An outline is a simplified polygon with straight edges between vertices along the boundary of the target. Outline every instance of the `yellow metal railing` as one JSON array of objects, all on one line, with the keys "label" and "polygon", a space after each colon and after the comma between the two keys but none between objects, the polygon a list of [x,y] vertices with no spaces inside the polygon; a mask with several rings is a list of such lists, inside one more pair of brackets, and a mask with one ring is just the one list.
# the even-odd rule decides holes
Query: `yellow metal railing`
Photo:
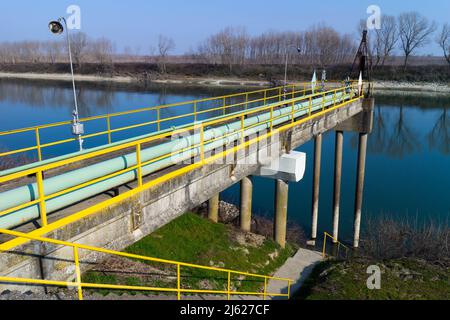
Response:
[{"label": "yellow metal railing", "polygon": [[[164,123],[185,118],[189,118],[198,122],[199,116],[217,111],[223,111],[224,116],[228,110],[235,108],[239,108],[243,110],[247,110],[251,104],[259,103],[264,105],[268,103],[279,102],[288,98],[295,98],[304,95],[311,90],[310,84],[305,83],[291,84],[285,87],[278,87],[217,97],[208,98],[139,109],[116,113],[79,119],[81,123],[88,123],[97,120],[104,120],[106,123],[106,130],[83,135],[80,138],[84,140],[101,136],[107,136],[108,145],[113,142],[112,135],[115,133],[143,127],[156,125],[157,131],[161,131],[161,125]],[[34,145],[28,147],[11,150],[0,153],[0,158],[24,153],[32,151],[37,151],[37,161],[43,160],[43,150],[52,147],[73,142],[78,140],[78,138],[72,138],[64,139],[42,143],[42,133],[46,129],[70,125],[71,121],[59,122],[32,127],[0,132],[0,137],[7,137],[27,133],[33,133],[35,141]],[[142,122],[113,129],[111,120],[116,118],[134,114],[140,114],[145,112],[154,113],[156,120]],[[166,110],[166,113],[171,113],[167,110],[175,109],[180,107],[192,107],[187,112],[177,115],[169,117],[162,117],[162,110]],[[202,110],[200,107],[207,103],[214,105]],[[222,105],[218,107],[214,107],[215,102]],[[233,99],[243,101],[233,103]]]},{"label": "yellow metal railing", "polygon": [[[207,121],[169,132],[163,133],[157,135],[80,155],[71,158],[53,162],[0,177],[0,184],[9,182],[29,176],[36,176],[38,191],[36,199],[6,210],[0,213],[0,217],[35,205],[39,206],[42,227],[29,234],[36,236],[40,236],[81,219],[107,207],[113,205],[150,188],[223,158],[242,150],[298,125],[319,117],[360,99],[362,97],[355,86],[339,88],[305,97],[296,98],[257,108],[250,109],[236,115],[231,115],[218,119]],[[44,172],[53,169],[76,163],[84,160],[97,158],[113,152],[124,151],[129,148],[134,148],[137,161],[135,165],[99,178],[62,190],[53,194],[44,194]],[[76,213],[49,224],[46,209],[47,201],[57,197],[131,171],[137,172],[137,186],[126,192]],[[175,152],[170,153],[143,163],[140,157],[142,146],[147,143],[191,132],[200,133],[200,143]],[[213,154],[205,152],[205,145],[224,138],[223,136],[205,142],[204,136],[205,128],[210,128],[215,125],[223,124],[238,119],[242,122],[240,130],[225,135],[240,134],[240,143],[235,146]],[[191,164],[187,165],[144,183],[141,168],[162,159],[191,151],[195,161]],[[244,132],[253,126],[245,126],[245,117],[269,111],[270,110],[272,117],[266,121],[258,123],[270,124],[270,130],[253,138],[244,139]],[[289,116],[289,121],[275,128],[274,121],[280,117],[273,117],[273,112],[276,108],[292,105],[292,111]],[[309,101],[308,105],[302,109],[308,114],[305,118],[295,119],[295,113],[299,111],[295,109],[296,103]],[[0,250],[10,249],[25,242],[24,239],[15,239],[0,245]],[[338,99],[338,93],[347,93],[351,91],[351,99],[344,100]],[[325,107],[325,98],[329,103],[330,94],[333,98],[331,106]],[[320,110],[313,113],[313,107],[322,106]],[[195,154],[200,148],[200,155]],[[321,97],[323,101],[316,100]]]},{"label": "yellow metal railing", "polygon": [[[73,261],[75,265],[75,281],[60,281],[0,276],[0,282],[11,284],[24,284],[50,286],[72,288],[76,288],[78,292],[78,299],[83,301],[83,289],[99,289],[122,290],[140,291],[149,292],[161,292],[177,294],[177,299],[181,300],[181,294],[203,294],[226,295],[228,300],[233,296],[239,295],[246,296],[261,296],[265,299],[268,297],[283,297],[290,298],[290,289],[293,281],[289,279],[238,271],[221,268],[204,266],[177,261],[168,260],[121,252],[80,244],[67,242],[48,238],[33,236],[18,232],[0,229],[0,234],[4,234],[15,237],[46,243],[50,243],[55,245],[73,248]],[[118,285],[95,283],[84,283],[82,280],[80,250],[83,250],[132,259],[175,266],[177,270],[176,274],[177,280],[177,284],[176,288],[138,286]],[[227,287],[223,290],[219,290],[207,289],[209,290],[183,288],[182,283],[182,268],[213,271],[222,274],[227,277]],[[261,279],[261,284],[264,283],[264,288],[262,292],[256,291],[249,291],[245,292],[237,291],[232,291],[232,276],[242,276],[257,279]],[[286,282],[287,294],[267,292],[267,288],[268,280],[280,281]],[[67,257],[63,259],[67,262]]]},{"label": "yellow metal railing", "polygon": [[335,245],[336,250],[336,254],[332,254],[331,256],[334,256],[339,257],[341,248],[344,248],[345,250],[345,257],[347,258],[350,251],[350,248],[328,233],[326,231],[324,234],[323,249],[322,254],[324,259],[325,258],[327,257],[327,249],[326,251],[327,245],[327,241],[328,239],[332,240],[334,247]]}]

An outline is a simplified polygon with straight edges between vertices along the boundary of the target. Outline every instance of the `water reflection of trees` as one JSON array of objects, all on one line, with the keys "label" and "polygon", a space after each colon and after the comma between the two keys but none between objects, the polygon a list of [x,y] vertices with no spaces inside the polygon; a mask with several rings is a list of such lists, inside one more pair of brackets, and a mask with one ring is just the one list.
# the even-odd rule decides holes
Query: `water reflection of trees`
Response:
[{"label": "water reflection of trees", "polygon": [[447,114],[447,110],[448,109],[444,108],[442,113],[437,120],[433,128],[428,136],[429,145],[430,149],[436,149],[440,152],[447,155],[450,154],[450,128],[449,126],[450,122],[450,118]]},{"label": "water reflection of trees", "polygon": [[[378,105],[375,109],[374,114],[374,125],[373,130],[369,138],[368,152],[372,154],[382,154],[397,158],[402,158],[408,155],[421,150],[422,146],[428,143],[430,150],[436,150],[441,153],[446,155],[450,154],[450,117],[448,113],[448,108],[441,106],[441,112],[435,123],[430,123],[424,122],[420,125],[427,125],[425,136],[419,130],[413,127],[413,119],[407,118],[409,107],[400,106],[399,108],[382,107]],[[354,135],[351,140],[351,147],[356,150],[357,144],[357,135]],[[429,112],[436,113],[434,108]]]},{"label": "water reflection of trees", "polygon": [[[42,86],[18,83],[12,82],[13,83],[2,82],[0,85],[0,101],[15,104],[25,104],[32,107],[41,108],[66,108],[69,113],[73,110],[73,93],[71,87],[63,86]],[[78,86],[77,96],[79,100],[79,107],[81,116],[88,116],[94,114],[98,114],[99,109],[105,113],[109,111],[115,98],[116,93],[113,91],[88,89],[83,86]]]},{"label": "water reflection of trees", "polygon": [[386,117],[387,117],[381,107],[378,105],[374,112],[374,116],[373,131],[370,138],[370,143],[368,146],[368,152],[376,154],[380,154],[384,153],[387,147],[387,134]]},{"label": "water reflection of trees", "polygon": [[[220,96],[235,93],[244,89],[229,88],[173,86],[159,85],[149,85],[144,87],[140,85],[111,83],[107,82],[95,83],[78,82],[77,85],[80,102],[80,113],[84,116],[92,115],[94,107],[97,111],[96,114],[109,112],[117,98],[117,94],[124,93],[131,98],[133,95],[152,94],[158,95],[157,101],[149,101],[149,105],[153,106],[167,104],[172,95],[176,95],[180,101],[192,100],[192,97],[205,98],[213,96]],[[73,106],[73,94],[70,82],[51,81],[39,80],[40,81],[28,80],[0,79],[0,102],[7,102],[13,104],[24,104],[38,108],[48,107],[53,108],[60,108],[65,107],[71,113]],[[98,112],[99,108],[102,112]]]},{"label": "water reflection of trees", "polygon": [[404,113],[404,107],[400,106],[398,118],[394,123],[393,130],[387,143],[387,150],[389,154],[395,157],[402,158],[407,155],[412,153],[420,148],[419,140],[413,129],[409,126],[405,120]]},{"label": "water reflection of trees", "polygon": [[438,94],[434,93],[431,95],[425,95],[422,93],[407,92],[402,94],[376,94],[375,98],[378,105],[386,105],[396,107],[405,106],[427,110],[434,109],[440,109],[444,106],[450,106],[450,95],[446,94]]}]

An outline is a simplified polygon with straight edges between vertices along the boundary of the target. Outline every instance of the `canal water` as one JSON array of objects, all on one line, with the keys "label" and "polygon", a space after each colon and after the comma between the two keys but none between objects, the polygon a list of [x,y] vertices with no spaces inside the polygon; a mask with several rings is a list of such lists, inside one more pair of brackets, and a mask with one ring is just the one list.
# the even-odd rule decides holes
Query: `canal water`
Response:
[{"label": "canal water", "polygon": [[[369,138],[363,213],[363,217],[392,216],[399,219],[409,218],[419,222],[436,221],[441,224],[449,225],[450,209],[450,96],[422,96],[411,93],[398,95],[377,95],[374,125],[374,130]],[[70,120],[73,107],[71,87],[64,83],[0,80],[0,131],[32,126],[47,123]],[[233,93],[244,89],[182,88],[176,87],[152,87],[144,89],[130,86],[79,84],[80,116],[85,117],[129,110]],[[356,175],[357,135],[345,132],[341,216],[341,234],[344,239],[351,237]],[[290,185],[288,214],[290,221],[299,224],[309,233],[311,222],[313,143],[309,142],[297,150],[307,153],[307,168],[304,180],[299,183]],[[324,136],[319,221],[319,231],[331,231],[332,194],[333,188],[334,135],[331,131]],[[268,217],[273,215],[274,181],[255,177],[254,198],[254,213]],[[11,139],[0,138],[0,150],[29,146],[30,137],[25,134]],[[70,138],[70,131],[54,128],[43,133],[42,139],[50,141],[59,138]],[[44,156],[52,156],[77,150],[76,142],[46,150]],[[239,204],[239,184],[221,194],[223,200]],[[118,120],[112,125],[121,126],[142,121],[143,113]],[[115,134],[114,140],[145,133],[155,128],[142,128],[132,132]],[[104,130],[104,123],[94,122],[87,125],[87,130],[98,131]],[[104,143],[105,136],[86,141],[87,148]],[[165,128],[181,123],[177,121],[165,124]],[[148,121],[154,120],[154,115],[149,115]]]}]

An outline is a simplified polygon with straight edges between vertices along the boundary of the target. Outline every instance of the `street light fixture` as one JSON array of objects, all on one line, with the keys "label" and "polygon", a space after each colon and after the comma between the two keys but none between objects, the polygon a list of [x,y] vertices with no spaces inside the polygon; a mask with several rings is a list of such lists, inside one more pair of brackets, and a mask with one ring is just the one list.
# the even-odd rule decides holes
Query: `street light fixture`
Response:
[{"label": "street light fixture", "polygon": [[49,28],[52,33],[56,35],[59,35],[63,33],[66,28],[67,42],[72,80],[73,91],[74,101],[74,109],[72,114],[73,118],[72,123],[72,134],[76,136],[78,140],[79,144],[79,150],[82,151],[83,149],[83,141],[82,136],[84,133],[84,124],[80,123],[78,110],[78,106],[74,73],[73,62],[72,58],[70,38],[69,31],[66,20],[63,16],[57,20],[49,22]]}]

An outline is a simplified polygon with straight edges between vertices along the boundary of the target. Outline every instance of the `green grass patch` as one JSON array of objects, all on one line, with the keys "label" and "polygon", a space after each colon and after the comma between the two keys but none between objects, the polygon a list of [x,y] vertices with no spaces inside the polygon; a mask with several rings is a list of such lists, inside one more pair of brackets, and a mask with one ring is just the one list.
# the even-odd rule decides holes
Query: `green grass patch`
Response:
[{"label": "green grass patch", "polygon": [[[440,264],[435,264],[421,260],[407,258],[377,262],[373,262],[362,259],[358,259],[347,261],[326,261],[317,266],[310,277],[306,280],[302,289],[295,295],[295,299],[314,300],[446,300],[450,299],[450,270],[448,265]],[[369,290],[366,283],[370,275],[366,273],[369,265],[378,265],[381,270],[381,290]]]},{"label": "green grass patch", "polygon": [[[158,258],[206,266],[210,266],[264,275],[271,275],[291,256],[295,253],[295,248],[288,244],[284,250],[273,241],[259,236],[244,233],[231,226],[213,223],[195,214],[187,213],[124,250],[129,253]],[[123,285],[160,286],[170,288],[176,287],[176,266],[140,261],[138,263],[145,263],[153,270],[159,270],[167,276],[155,277],[151,275],[142,276],[142,272],[137,277],[124,274],[98,271],[101,266],[94,271],[88,271],[83,277],[84,282],[125,284]],[[181,288],[199,289],[226,290],[228,281],[228,273],[185,267],[181,267]],[[231,282],[232,289],[242,291],[262,291],[264,279],[246,276],[232,275]]]}]

